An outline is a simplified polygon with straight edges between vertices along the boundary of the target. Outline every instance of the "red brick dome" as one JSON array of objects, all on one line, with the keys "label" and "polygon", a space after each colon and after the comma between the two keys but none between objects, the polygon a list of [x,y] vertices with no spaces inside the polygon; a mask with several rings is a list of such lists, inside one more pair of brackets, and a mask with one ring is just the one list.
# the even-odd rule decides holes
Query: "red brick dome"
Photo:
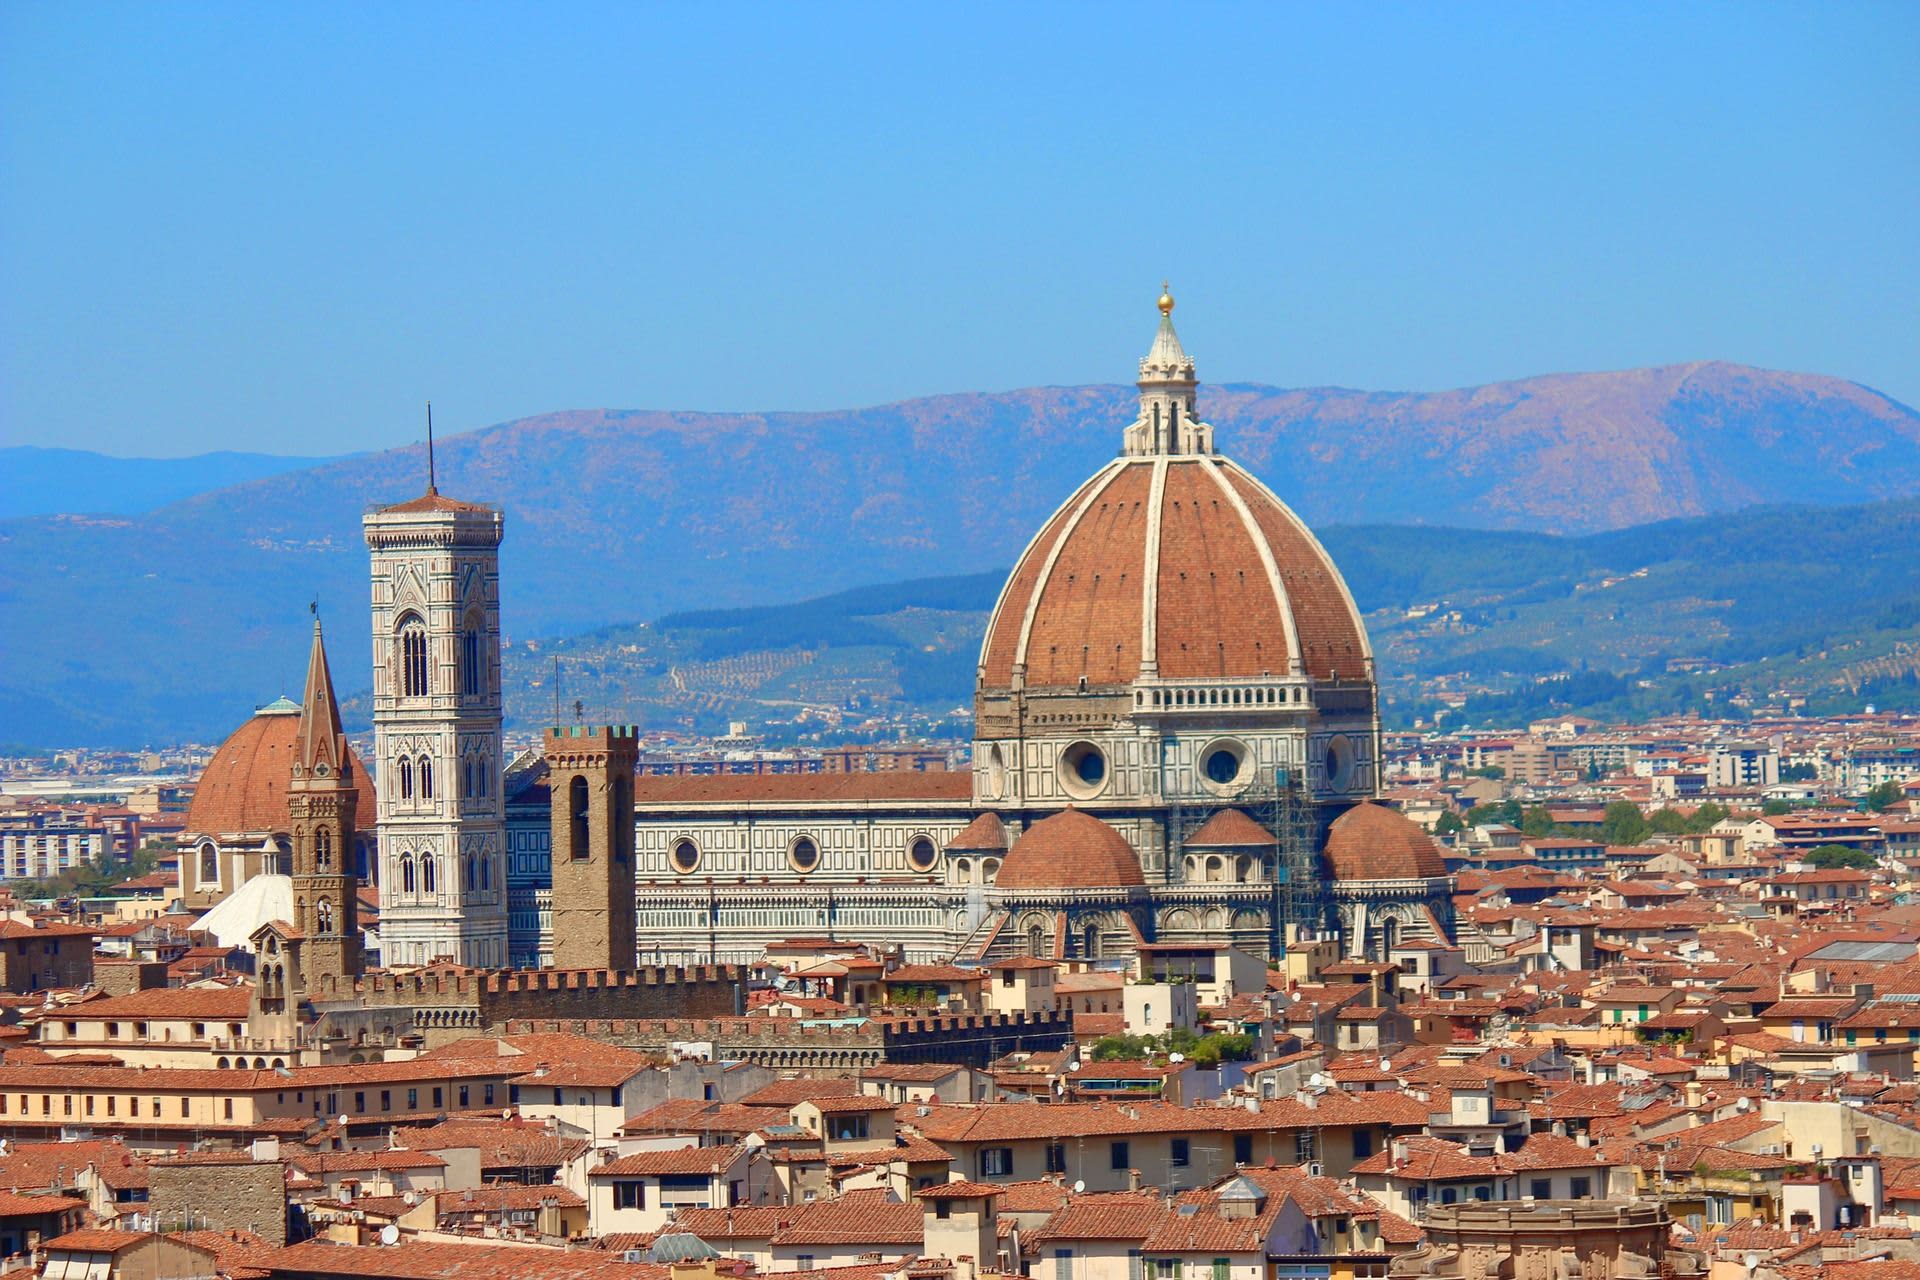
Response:
[{"label": "red brick dome", "polygon": [[1223,456],[1122,456],[1099,471],[1051,518],[1021,556],[999,599],[982,648],[980,676],[983,689],[1011,687],[1017,668],[1029,688],[1127,685],[1149,669],[1165,679],[1252,679],[1300,674],[1319,680],[1370,680],[1369,646],[1361,618],[1334,563],[1302,522],[1262,482]]},{"label": "red brick dome", "polygon": [[[287,831],[290,825],[287,795],[298,750],[299,705],[283,698],[258,710],[221,744],[201,774],[187,813],[184,830],[187,834],[216,836]],[[358,831],[372,832],[378,816],[373,781],[349,747],[357,795],[354,822]]]},{"label": "red brick dome", "polygon": [[1362,802],[1339,816],[1331,825],[1324,853],[1334,881],[1404,880],[1442,877],[1449,874],[1437,843],[1419,825],[1396,810],[1374,802]]},{"label": "red brick dome", "polygon": [[1108,889],[1144,885],[1145,881],[1136,855],[1125,837],[1105,822],[1078,809],[1069,808],[1036,823],[1015,841],[994,881],[994,888],[1010,890]]}]

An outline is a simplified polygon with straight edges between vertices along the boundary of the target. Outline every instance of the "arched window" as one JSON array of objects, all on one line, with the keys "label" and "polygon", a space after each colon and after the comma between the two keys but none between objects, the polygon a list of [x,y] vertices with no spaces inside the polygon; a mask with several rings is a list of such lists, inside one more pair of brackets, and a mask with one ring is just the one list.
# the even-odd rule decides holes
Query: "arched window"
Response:
[{"label": "arched window", "polygon": [[421,857],[421,877],[422,891],[427,894],[432,894],[436,892],[436,861],[433,854],[427,853]]},{"label": "arched window", "polygon": [[418,616],[410,613],[401,619],[399,627],[399,641],[402,695],[408,697],[422,697],[429,694],[426,632],[424,624]]},{"label": "arched window", "polygon": [[218,855],[216,846],[210,842],[201,846],[200,871],[200,883],[204,885],[217,884],[219,880]]},{"label": "arched window", "polygon": [[411,855],[403,855],[400,861],[401,884],[403,892],[412,893],[415,889],[415,872],[414,863]]},{"label": "arched window", "polygon": [[465,625],[461,638],[461,690],[464,696],[477,696],[482,693],[481,646],[481,635],[479,621],[470,617]]},{"label": "arched window", "polygon": [[1101,955],[1101,941],[1098,926],[1090,924],[1083,929],[1083,953],[1085,958],[1092,959],[1098,959]]},{"label": "arched window", "polygon": [[613,810],[612,814],[613,830],[611,834],[614,861],[624,863],[630,859],[635,835],[633,816],[632,781],[624,775],[615,775],[612,788]]},{"label": "arched window", "polygon": [[482,891],[489,890],[491,886],[491,859],[483,854],[479,861],[479,871],[480,887]]},{"label": "arched window", "polygon": [[434,794],[433,771],[432,761],[424,755],[418,759],[419,790],[421,799],[432,799]]},{"label": "arched window", "polygon": [[413,766],[410,758],[402,756],[398,762],[398,790],[401,798],[410,800],[413,796]]},{"label": "arched window", "polygon": [[589,857],[588,836],[589,804],[589,788],[587,780],[583,775],[575,775],[569,785],[569,857],[574,860],[584,860]]},{"label": "arched window", "polygon": [[463,859],[464,867],[464,879],[467,890],[472,891],[477,888],[477,876],[476,859],[469,855]]},{"label": "arched window", "polygon": [[333,905],[330,901],[324,899],[318,902],[316,909],[316,916],[319,933],[323,936],[330,936],[334,930]]},{"label": "arched window", "polygon": [[1042,926],[1037,923],[1029,926],[1027,933],[1028,949],[1030,956],[1037,958],[1043,957],[1045,950],[1045,935]]},{"label": "arched window", "polygon": [[323,871],[330,869],[333,857],[333,849],[332,834],[329,828],[322,827],[315,832],[315,854],[317,867]]}]

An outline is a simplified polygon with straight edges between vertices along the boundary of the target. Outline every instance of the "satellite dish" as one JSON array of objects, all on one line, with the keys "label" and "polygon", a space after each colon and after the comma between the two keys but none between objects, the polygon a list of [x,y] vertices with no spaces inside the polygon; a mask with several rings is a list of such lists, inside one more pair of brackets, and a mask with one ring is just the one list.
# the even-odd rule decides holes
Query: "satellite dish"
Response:
[{"label": "satellite dish", "polygon": [[1389,1059],[1383,1058],[1379,1061],[1378,1068],[1383,1072],[1390,1070],[1391,1064]]},{"label": "satellite dish", "polygon": [[1326,1083],[1326,1078],[1322,1073],[1316,1072],[1310,1076],[1309,1084],[1319,1086]]},{"label": "satellite dish", "polygon": [[418,1204],[418,1196],[416,1192],[409,1190],[403,1194],[402,1200],[407,1206],[412,1207]]},{"label": "satellite dish", "polygon": [[1748,1252],[1743,1259],[1743,1264],[1748,1272],[1756,1271],[1761,1261],[1760,1256],[1756,1253]]},{"label": "satellite dish", "polygon": [[1080,1070],[1082,1065],[1078,1059],[1074,1059],[1068,1063],[1066,1069],[1070,1072],[1076,1072]]},{"label": "satellite dish", "polygon": [[381,1244],[387,1246],[395,1246],[399,1240],[399,1230],[394,1224],[388,1224],[382,1228],[379,1237]]},{"label": "satellite dish", "polygon": [[1185,1062],[1185,1056],[1181,1053],[1175,1052],[1169,1055],[1169,1063],[1177,1064]]},{"label": "satellite dish", "polygon": [[1084,1193],[1086,1189],[1086,1183],[1082,1180],[1076,1180],[1072,1188],[1073,1192],[1077,1194]]},{"label": "satellite dish", "polygon": [[343,1113],[336,1117],[335,1123],[343,1128],[347,1127],[350,1122],[350,1118],[347,1114]]}]

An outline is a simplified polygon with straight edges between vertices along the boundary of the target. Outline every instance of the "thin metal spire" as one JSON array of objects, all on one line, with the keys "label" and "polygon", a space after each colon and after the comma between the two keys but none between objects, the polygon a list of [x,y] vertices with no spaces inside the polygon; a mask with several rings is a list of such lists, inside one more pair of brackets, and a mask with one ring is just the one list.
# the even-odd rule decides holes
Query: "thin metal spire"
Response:
[{"label": "thin metal spire", "polygon": [[427,415],[427,457],[429,465],[429,483],[427,492],[431,495],[437,494],[437,481],[431,408],[430,400],[426,405]]}]

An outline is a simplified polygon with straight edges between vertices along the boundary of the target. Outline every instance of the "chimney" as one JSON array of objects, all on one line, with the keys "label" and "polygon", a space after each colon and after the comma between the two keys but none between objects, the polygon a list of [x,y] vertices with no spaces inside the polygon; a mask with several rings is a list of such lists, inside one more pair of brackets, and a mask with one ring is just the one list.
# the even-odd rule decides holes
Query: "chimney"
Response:
[{"label": "chimney", "polygon": [[1137,1192],[1142,1189],[1142,1177],[1139,1168],[1129,1168],[1128,1173],[1128,1191]]}]

